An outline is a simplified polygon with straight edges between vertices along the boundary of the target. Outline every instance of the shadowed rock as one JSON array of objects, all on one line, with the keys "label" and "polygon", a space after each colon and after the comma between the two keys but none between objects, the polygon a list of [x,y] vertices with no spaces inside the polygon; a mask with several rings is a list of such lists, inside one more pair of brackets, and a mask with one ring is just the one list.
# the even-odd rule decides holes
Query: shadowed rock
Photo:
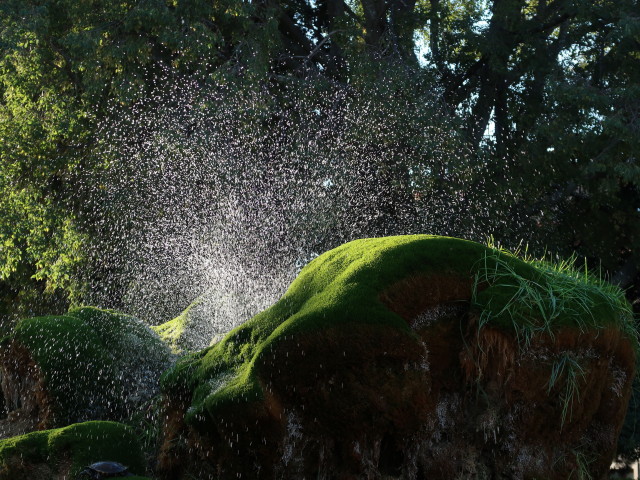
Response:
[{"label": "shadowed rock", "polygon": [[165,478],[273,478],[562,479],[587,474],[599,479],[608,469],[627,407],[634,371],[637,342],[630,309],[621,292],[601,282],[541,263],[525,262],[512,255],[471,242],[443,237],[413,236],[360,240],[346,244],[315,259],[303,270],[279,302],[228,334],[220,343],[183,359],[162,377],[166,414],[160,468]]}]

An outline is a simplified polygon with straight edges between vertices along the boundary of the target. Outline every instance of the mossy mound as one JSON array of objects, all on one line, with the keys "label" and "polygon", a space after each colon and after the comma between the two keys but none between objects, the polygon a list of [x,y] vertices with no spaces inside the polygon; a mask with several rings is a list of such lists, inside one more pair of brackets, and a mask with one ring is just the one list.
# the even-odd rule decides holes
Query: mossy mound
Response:
[{"label": "mossy mound", "polygon": [[177,317],[160,325],[151,328],[158,334],[163,341],[169,345],[174,353],[183,353],[196,351],[208,346],[215,335],[222,333],[215,327],[213,308],[207,300],[207,296],[203,295],[197,299],[191,304]]},{"label": "mossy mound", "polygon": [[219,340],[242,321],[248,319],[253,315],[249,313],[256,304],[255,299],[250,299],[231,285],[223,285],[222,292],[215,289],[209,289],[197,298],[177,317],[153,328],[159,335],[161,339],[167,343],[175,353],[183,354],[200,350],[209,346]]},{"label": "mossy mound", "polygon": [[75,479],[83,468],[95,462],[107,460],[119,462],[128,467],[131,473],[144,473],[144,463],[140,447],[134,432],[131,428],[115,422],[101,421],[91,421],[61,428],[30,433],[0,441],[0,480],[34,480]]},{"label": "mossy mound", "polygon": [[137,319],[117,312],[88,307],[69,310],[68,315],[30,318],[19,321],[11,335],[4,338],[0,350],[0,368],[2,372],[2,393],[10,417],[18,411],[37,420],[38,428],[50,428],[87,420],[118,420],[126,417],[145,401],[157,394],[159,375],[170,365],[171,355],[168,348],[153,331]]},{"label": "mossy mound", "polygon": [[[517,312],[513,316],[506,307],[517,292],[523,279],[551,293],[557,280],[568,281],[563,274],[541,269],[510,254],[473,242],[453,238],[429,236],[401,236],[354,241],[323,254],[304,268],[285,294],[277,303],[231,332],[218,344],[183,360],[163,377],[164,390],[179,389],[194,392],[194,402],[189,413],[189,422],[209,418],[218,406],[265,397],[257,379],[257,373],[276,344],[294,335],[334,326],[361,324],[386,326],[410,336],[414,334],[404,318],[389,303],[405,309],[408,302],[417,315],[428,305],[428,300],[392,298],[392,290],[400,295],[418,296],[410,284],[412,279],[435,277],[454,277],[464,280],[470,290],[476,277],[485,281],[474,299],[473,310],[484,319],[487,325],[518,332],[526,328],[552,332],[562,327],[601,328],[609,325],[619,327],[627,333],[634,327],[624,303],[616,304],[607,300],[595,286],[582,297],[564,299],[564,306],[553,319],[545,321],[539,317],[538,304],[516,304]],[[503,265],[513,274],[505,273],[499,284],[488,284],[491,271],[499,272]],[[435,278],[431,289],[439,287]],[[402,282],[407,283],[407,289],[402,289]]]},{"label": "mossy mound", "polygon": [[[637,342],[628,305],[619,291],[574,272],[523,260],[509,253],[464,240],[427,235],[357,240],[325,253],[308,264],[278,302],[228,334],[220,343],[184,358],[161,378],[168,410],[161,466],[167,478],[180,478],[180,469],[203,476],[219,471],[232,475],[261,468],[265,478],[298,478],[325,470],[336,475],[386,475],[392,478],[414,478],[421,470],[436,478],[484,478],[491,469],[513,470],[513,477],[565,478],[586,450],[598,458],[590,463],[597,472],[610,460],[629,396]],[[545,434],[555,442],[560,456],[537,447]],[[586,388],[598,392],[594,400],[579,406]],[[502,441],[510,444],[508,454],[495,448]],[[520,424],[538,433],[529,439]],[[176,446],[183,437],[189,440],[183,451]],[[543,415],[530,409],[545,404]],[[510,426],[498,435],[500,423]],[[526,460],[517,466],[518,455]],[[473,472],[463,470],[473,464]]]}]

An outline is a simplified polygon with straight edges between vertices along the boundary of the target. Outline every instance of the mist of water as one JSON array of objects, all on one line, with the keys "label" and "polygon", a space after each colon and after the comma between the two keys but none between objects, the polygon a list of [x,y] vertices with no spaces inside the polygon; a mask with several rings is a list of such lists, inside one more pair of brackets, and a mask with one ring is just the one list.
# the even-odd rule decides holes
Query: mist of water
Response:
[{"label": "mist of water", "polygon": [[294,86],[278,91],[278,102],[266,88],[240,93],[231,87],[212,87],[193,80],[162,82],[163,87],[128,106],[114,105],[97,138],[96,158],[105,168],[85,182],[90,190],[86,207],[102,241],[92,254],[104,281],[92,287],[93,302],[101,305],[119,297],[122,309],[155,324],[171,319],[199,296],[216,332],[225,332],[275,302],[303,265],[313,257],[350,239],[391,234],[430,233],[481,239],[488,232],[483,220],[492,206],[475,200],[484,187],[486,166],[471,159],[458,136],[454,118],[441,109],[437,94],[340,87],[317,88]]}]

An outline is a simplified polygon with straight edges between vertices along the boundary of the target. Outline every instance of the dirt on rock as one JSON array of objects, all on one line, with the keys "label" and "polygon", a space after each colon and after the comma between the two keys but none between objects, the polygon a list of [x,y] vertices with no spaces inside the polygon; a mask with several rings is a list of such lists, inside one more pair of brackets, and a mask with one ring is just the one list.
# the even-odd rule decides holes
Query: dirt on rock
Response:
[{"label": "dirt on rock", "polygon": [[35,430],[48,428],[51,424],[51,399],[47,391],[43,374],[27,349],[18,342],[13,341],[0,348],[0,389],[3,406],[2,418],[0,420],[0,439],[23,434]]}]

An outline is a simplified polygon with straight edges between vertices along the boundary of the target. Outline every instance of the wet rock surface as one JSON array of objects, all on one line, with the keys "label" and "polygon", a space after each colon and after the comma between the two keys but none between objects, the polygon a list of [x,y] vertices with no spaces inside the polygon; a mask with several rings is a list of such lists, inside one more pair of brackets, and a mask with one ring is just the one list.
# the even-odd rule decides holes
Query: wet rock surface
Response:
[{"label": "wet rock surface", "polygon": [[[527,318],[536,328],[525,330],[489,320],[473,289],[488,291],[494,285],[477,283],[477,264],[488,259],[486,247],[453,239],[440,240],[418,237],[394,244],[371,240],[325,254],[304,270],[281,302],[230,334],[217,345],[184,359],[164,376],[165,424],[159,472],[167,479],[205,478],[438,479],[530,479],[600,478],[607,472],[627,407],[635,365],[634,340],[612,318],[594,318],[584,323],[564,318],[546,324]],[[523,277],[539,279],[535,270],[508,258]]]}]

